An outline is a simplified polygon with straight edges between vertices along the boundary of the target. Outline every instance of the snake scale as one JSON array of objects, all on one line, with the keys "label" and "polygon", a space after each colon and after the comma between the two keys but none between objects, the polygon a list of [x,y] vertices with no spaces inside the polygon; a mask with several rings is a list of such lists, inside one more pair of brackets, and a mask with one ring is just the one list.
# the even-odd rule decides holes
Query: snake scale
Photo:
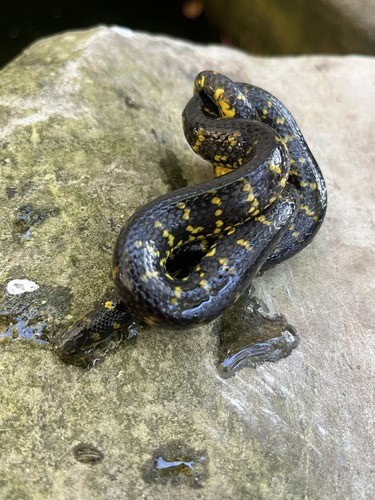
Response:
[{"label": "snake scale", "polygon": [[160,197],[140,208],[130,217],[118,236],[113,257],[113,279],[120,299],[106,302],[98,309],[86,315],[65,332],[59,341],[59,349],[66,353],[89,348],[136,318],[149,325],[161,324],[177,328],[186,328],[215,319],[237,300],[260,269],[267,269],[293,256],[311,242],[323,222],[327,205],[327,192],[322,174],[293,117],[283,104],[269,92],[249,84],[234,82],[222,74],[212,71],[202,71],[195,79],[193,96],[185,107],[182,117],[185,136],[193,151],[213,165],[216,177],[204,183],[186,187]]}]

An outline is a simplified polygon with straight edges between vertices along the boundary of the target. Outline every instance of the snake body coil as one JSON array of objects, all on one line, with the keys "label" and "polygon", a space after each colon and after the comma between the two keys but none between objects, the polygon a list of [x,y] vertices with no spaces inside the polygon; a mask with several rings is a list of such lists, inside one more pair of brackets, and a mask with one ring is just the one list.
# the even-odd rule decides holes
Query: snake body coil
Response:
[{"label": "snake body coil", "polygon": [[[325,183],[319,168],[291,114],[280,101],[266,91],[251,85],[233,82],[223,75],[210,71],[204,71],[195,78],[194,95],[183,112],[183,123],[186,139],[195,152],[213,164],[216,178],[195,186],[190,186],[162,196],[137,210],[120,232],[113,256],[113,277],[119,295],[134,315],[150,325],[159,323],[181,328],[213,320],[235,302],[261,268],[268,268],[294,255],[306,246],[316,234],[324,218],[327,202]],[[113,311],[119,306],[115,302],[102,330],[109,332],[115,320]],[[86,338],[92,330],[89,320],[84,322]],[[78,329],[70,328],[70,337],[77,336]],[[122,316],[128,318],[122,303],[120,307]],[[98,331],[98,320],[93,329]]]}]

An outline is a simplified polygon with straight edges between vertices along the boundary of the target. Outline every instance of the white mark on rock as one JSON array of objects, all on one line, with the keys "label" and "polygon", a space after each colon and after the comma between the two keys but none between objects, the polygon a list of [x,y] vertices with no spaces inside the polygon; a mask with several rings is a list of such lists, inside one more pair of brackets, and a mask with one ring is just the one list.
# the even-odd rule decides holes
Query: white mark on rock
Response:
[{"label": "white mark on rock", "polygon": [[118,25],[114,25],[109,28],[113,31],[124,37],[129,38],[133,36],[134,34],[132,30],[126,27],[116,26]]},{"label": "white mark on rock", "polygon": [[328,435],[328,431],[321,426],[322,425],[317,424],[317,428],[319,432],[322,435],[320,436],[326,437]]},{"label": "white mark on rock", "polygon": [[38,289],[39,285],[32,281],[27,279],[15,279],[8,282],[7,287],[7,293],[11,294],[12,295],[20,295],[27,292],[32,292]]}]

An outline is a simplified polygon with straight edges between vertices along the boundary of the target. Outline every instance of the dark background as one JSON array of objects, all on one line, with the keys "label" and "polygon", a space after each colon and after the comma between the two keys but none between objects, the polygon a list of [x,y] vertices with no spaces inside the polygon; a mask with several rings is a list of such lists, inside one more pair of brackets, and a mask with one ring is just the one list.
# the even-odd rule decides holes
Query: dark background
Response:
[{"label": "dark background", "polygon": [[[100,24],[114,24],[152,33],[160,33],[203,43],[221,43],[238,47],[252,53],[275,55],[316,53],[345,54],[350,53],[375,54],[375,43],[370,27],[364,27],[357,19],[349,17],[345,9],[338,4],[334,5],[327,0],[135,0],[112,1],[60,0],[30,1],[26,4],[10,0],[3,0],[0,11],[0,68],[36,39],[67,30],[82,29]],[[371,14],[371,5],[367,9]]]},{"label": "dark background", "polygon": [[203,2],[188,2],[177,0],[172,1],[142,0],[125,0],[121,2],[71,1],[48,1],[36,2],[30,1],[27,5],[23,5],[16,1],[7,0],[1,3],[0,32],[0,67],[16,55],[34,40],[57,32],[94,26],[100,24],[116,24],[143,31],[162,33],[203,43],[212,42],[220,43],[220,33],[208,22],[202,8]]}]

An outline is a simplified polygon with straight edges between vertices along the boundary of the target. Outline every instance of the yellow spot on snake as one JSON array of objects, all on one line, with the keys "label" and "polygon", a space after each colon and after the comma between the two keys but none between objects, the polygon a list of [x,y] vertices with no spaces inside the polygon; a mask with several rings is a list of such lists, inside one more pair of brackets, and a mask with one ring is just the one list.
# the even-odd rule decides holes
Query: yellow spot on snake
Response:
[{"label": "yellow spot on snake", "polygon": [[223,211],[221,209],[217,209],[215,212],[215,216],[218,217],[221,215],[222,215]]},{"label": "yellow spot on snake", "polygon": [[297,136],[293,135],[286,134],[284,137],[284,141],[286,144],[291,141],[295,139],[296,137]]},{"label": "yellow spot on snake", "polygon": [[300,208],[301,210],[306,211],[304,212],[308,215],[312,215],[315,213],[306,205],[301,205]]},{"label": "yellow spot on snake", "polygon": [[117,329],[121,328],[121,324],[117,322],[114,322],[112,325],[113,329]]},{"label": "yellow spot on snake", "polygon": [[272,222],[268,221],[264,215],[261,215],[256,218],[257,221],[263,223],[263,224],[268,226],[272,225]]},{"label": "yellow spot on snake", "polygon": [[156,271],[150,271],[149,270],[142,276],[142,280],[145,282],[146,282],[150,279],[156,279],[159,275],[160,274]]},{"label": "yellow spot on snake", "polygon": [[313,190],[317,189],[317,183],[313,182],[315,183],[310,183],[310,188]]},{"label": "yellow spot on snake", "polygon": [[218,197],[214,197],[211,199],[211,203],[217,205],[221,205],[222,202],[220,198]]},{"label": "yellow spot on snake", "polygon": [[276,119],[276,123],[282,125],[285,123],[285,118],[281,117],[279,117]]},{"label": "yellow spot on snake", "polygon": [[186,205],[184,202],[180,202],[177,204],[177,208],[180,209],[185,209]]},{"label": "yellow spot on snake", "polygon": [[215,161],[227,161],[228,157],[226,156],[215,155],[214,158]]},{"label": "yellow spot on snake", "polygon": [[210,251],[206,253],[206,256],[209,257],[214,256],[216,252],[216,248],[214,246]]},{"label": "yellow spot on snake", "polygon": [[220,258],[219,261],[220,264],[224,266],[225,265],[227,264],[228,260],[227,258]]},{"label": "yellow spot on snake", "polygon": [[283,178],[279,181],[279,185],[282,187],[285,187],[287,180],[287,178],[285,177]]},{"label": "yellow spot on snake", "polygon": [[182,293],[182,288],[180,286],[176,286],[178,287],[175,287],[174,292],[175,296],[178,298],[180,298]]},{"label": "yellow spot on snake", "polygon": [[219,99],[220,96],[224,93],[224,89],[223,88],[219,88],[215,90],[214,96],[215,100]]},{"label": "yellow spot on snake", "polygon": [[151,326],[159,322],[159,318],[155,316],[149,315],[151,316],[148,316],[144,317],[144,321],[147,325]]},{"label": "yellow spot on snake", "polygon": [[175,237],[170,233],[169,232],[169,231],[165,229],[163,232],[163,237],[168,239],[168,242],[169,246],[173,246],[174,241]]},{"label": "yellow spot on snake", "polygon": [[275,136],[275,141],[281,143],[286,147],[286,145],[283,139],[279,136]]},{"label": "yellow spot on snake", "polygon": [[237,244],[245,248],[250,251],[252,248],[252,247],[249,242],[243,239],[238,239],[237,242]]},{"label": "yellow spot on snake", "polygon": [[306,159],[304,158],[299,158],[298,160],[300,164],[301,164],[305,163]]},{"label": "yellow spot on snake", "polygon": [[228,140],[230,144],[232,147],[237,145],[238,142],[235,135],[234,134],[229,136],[228,135]]},{"label": "yellow spot on snake", "polygon": [[201,287],[204,287],[207,283],[207,281],[203,279],[199,282],[199,283]]},{"label": "yellow spot on snake", "polygon": [[283,173],[282,172],[282,171],[279,165],[276,165],[272,163],[269,164],[269,169],[273,172],[279,174]]},{"label": "yellow spot on snake", "polygon": [[109,310],[113,310],[115,307],[112,301],[106,301],[104,305],[105,308]]},{"label": "yellow spot on snake", "polygon": [[225,117],[232,118],[234,117],[236,112],[235,109],[230,108],[229,104],[225,101],[223,100],[219,100],[218,102],[219,108],[220,106],[222,116]]},{"label": "yellow spot on snake", "polygon": [[217,228],[214,230],[214,234],[218,234],[222,231],[221,228]]},{"label": "yellow spot on snake", "polygon": [[215,171],[215,175],[218,177],[226,174],[232,171],[232,170],[233,169],[229,168],[219,165],[217,165],[214,167]]},{"label": "yellow spot on snake", "polygon": [[223,88],[219,88],[215,90],[214,94],[214,98],[221,111],[221,115],[224,117],[228,117],[230,118],[234,117],[236,112],[235,109],[230,108],[230,106],[227,101],[223,98],[220,97],[224,94],[224,90]]},{"label": "yellow spot on snake", "polygon": [[143,246],[143,242],[141,240],[137,240],[135,243],[135,247],[138,249],[139,249]]},{"label": "yellow spot on snake", "polygon": [[218,219],[215,223],[217,227],[222,227],[224,223],[223,221],[219,220]]},{"label": "yellow spot on snake", "polygon": [[160,221],[156,221],[154,224],[154,227],[157,228],[161,228],[163,227],[161,222]]},{"label": "yellow spot on snake", "polygon": [[172,297],[170,300],[170,301],[172,304],[173,305],[177,305],[178,301],[176,297]]},{"label": "yellow spot on snake", "polygon": [[190,214],[191,210],[187,208],[185,209],[184,210],[184,214],[183,212],[182,219],[185,220],[189,220],[190,216]]},{"label": "yellow spot on snake", "polygon": [[313,217],[314,221],[318,222],[318,216],[306,205],[301,205],[300,208],[300,210],[303,210],[306,214],[308,216]]},{"label": "yellow spot on snake", "polygon": [[186,229],[187,231],[192,233],[193,234],[197,234],[197,233],[202,231],[205,229],[202,227],[195,227],[194,229],[194,227],[190,225],[186,227]]}]

